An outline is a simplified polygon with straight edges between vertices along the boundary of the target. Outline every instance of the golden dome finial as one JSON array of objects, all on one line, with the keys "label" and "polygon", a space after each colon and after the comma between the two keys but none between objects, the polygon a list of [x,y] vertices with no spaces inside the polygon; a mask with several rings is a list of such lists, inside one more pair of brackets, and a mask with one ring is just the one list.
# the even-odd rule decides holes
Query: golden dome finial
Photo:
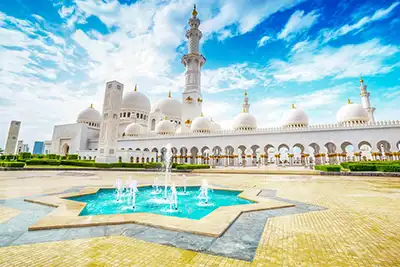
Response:
[{"label": "golden dome finial", "polygon": [[171,90],[169,90],[168,97],[169,98],[171,98]]},{"label": "golden dome finial", "polygon": [[212,116],[210,119],[211,122],[213,122]]},{"label": "golden dome finial", "polygon": [[196,4],[194,4],[194,7],[192,13],[193,17],[195,17],[199,14],[198,13],[196,9]]},{"label": "golden dome finial", "polygon": [[296,107],[294,103],[292,103],[292,109],[295,109]]},{"label": "golden dome finial", "polygon": [[136,93],[137,89],[137,84],[135,84],[134,92],[135,91]]},{"label": "golden dome finial", "polygon": [[94,105],[92,104],[91,103],[90,108],[94,108]]},{"label": "golden dome finial", "polygon": [[360,75],[360,83],[362,84],[364,81],[362,77]]},{"label": "golden dome finial", "polygon": [[168,117],[166,116],[165,115],[164,120],[168,120]]},{"label": "golden dome finial", "polygon": [[244,94],[244,96],[247,96],[247,89],[245,89]]},{"label": "golden dome finial", "polygon": [[350,98],[348,98],[348,104],[352,104]]},{"label": "golden dome finial", "polygon": [[204,117],[203,112],[201,112],[200,117]]}]

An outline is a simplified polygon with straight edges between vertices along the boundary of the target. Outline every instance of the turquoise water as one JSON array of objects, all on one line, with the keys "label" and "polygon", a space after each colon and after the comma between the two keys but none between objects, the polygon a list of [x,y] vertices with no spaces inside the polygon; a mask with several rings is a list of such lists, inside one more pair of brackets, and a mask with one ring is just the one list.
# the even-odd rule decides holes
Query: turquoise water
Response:
[{"label": "turquoise water", "polygon": [[178,197],[178,210],[171,209],[169,204],[163,200],[164,193],[163,189],[159,194],[155,194],[153,187],[139,187],[136,197],[136,207],[134,211],[131,201],[127,194],[119,201],[116,200],[116,193],[115,189],[101,189],[95,194],[85,196],[66,198],[68,199],[81,202],[87,202],[86,206],[79,216],[113,214],[123,214],[144,212],[177,217],[193,219],[199,220],[221,206],[227,206],[249,204],[254,202],[237,197],[242,191],[213,190],[209,190],[209,200],[207,204],[197,198],[201,187],[188,187],[185,194],[182,187],[177,187]]}]

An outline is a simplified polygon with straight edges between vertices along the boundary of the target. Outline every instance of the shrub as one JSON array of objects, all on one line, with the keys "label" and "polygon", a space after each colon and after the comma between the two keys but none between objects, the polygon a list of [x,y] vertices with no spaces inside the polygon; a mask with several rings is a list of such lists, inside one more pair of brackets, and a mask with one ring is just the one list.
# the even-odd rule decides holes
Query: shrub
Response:
[{"label": "shrub", "polygon": [[25,163],[23,162],[0,162],[0,166],[8,168],[23,168],[25,165]]},{"label": "shrub", "polygon": [[82,167],[95,167],[94,165],[94,161],[85,161],[69,160],[61,160],[61,165],[79,166]]},{"label": "shrub", "polygon": [[144,168],[149,169],[154,169],[163,168],[163,166],[164,164],[160,162],[155,162],[151,163],[145,163],[143,164]]},{"label": "shrub", "polygon": [[315,165],[315,169],[318,170],[326,172],[340,172],[341,168],[339,165]]},{"label": "shrub", "polygon": [[177,169],[209,169],[210,167],[210,165],[206,164],[181,164],[176,166]]},{"label": "shrub", "polygon": [[348,165],[353,162],[343,162],[339,164],[343,167],[343,168],[348,169]]},{"label": "shrub", "polygon": [[172,168],[178,168],[176,167],[183,164],[180,163],[172,163]]},{"label": "shrub", "polygon": [[29,159],[31,160],[26,160],[26,164],[29,165],[51,165],[56,166],[60,165],[60,161],[59,160],[51,159]]},{"label": "shrub", "polygon": [[377,171],[386,172],[400,172],[400,165],[376,165]]},{"label": "shrub", "polygon": [[30,159],[31,157],[31,153],[29,152],[21,152],[19,155],[19,159]]},{"label": "shrub", "polygon": [[96,163],[92,163],[94,167],[101,168],[112,168],[113,166],[113,164],[105,163],[98,163],[94,162]]},{"label": "shrub", "polygon": [[119,163],[113,163],[112,166],[116,168],[144,168],[144,163],[133,163],[121,162]]},{"label": "shrub", "polygon": [[6,160],[5,159],[6,155],[0,155],[0,161]]},{"label": "shrub", "polygon": [[17,156],[15,155],[5,155],[4,161],[5,160],[6,161],[10,161],[18,159],[17,158]]},{"label": "shrub", "polygon": [[57,159],[58,155],[54,154],[48,154],[47,157],[49,159]]},{"label": "shrub", "polygon": [[34,158],[38,159],[42,159],[45,158],[45,155],[43,154],[32,154],[31,158],[36,159]]},{"label": "shrub", "polygon": [[67,158],[69,160],[78,160],[79,155],[77,154],[69,154]]},{"label": "shrub", "polygon": [[375,164],[370,164],[369,162],[367,163],[362,163],[364,164],[356,163],[352,163],[348,164],[348,168],[352,171],[377,171],[377,165]]}]

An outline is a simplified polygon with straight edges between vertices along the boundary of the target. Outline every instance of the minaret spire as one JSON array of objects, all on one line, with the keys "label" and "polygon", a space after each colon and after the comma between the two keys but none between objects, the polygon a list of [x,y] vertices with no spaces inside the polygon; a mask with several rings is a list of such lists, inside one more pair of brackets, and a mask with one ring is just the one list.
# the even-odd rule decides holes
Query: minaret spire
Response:
[{"label": "minaret spire", "polygon": [[364,84],[364,81],[362,77],[360,77],[360,95],[362,102],[362,106],[367,110],[369,118],[369,121],[373,123],[375,122],[374,115],[375,108],[371,106],[369,97],[370,95],[370,94],[367,90],[367,85]]},{"label": "minaret spire", "polygon": [[250,106],[248,96],[247,91],[245,88],[244,95],[244,102],[242,106],[243,107],[243,111],[244,113],[248,113],[249,111]]},{"label": "minaret spire", "polygon": [[185,68],[185,81],[184,90],[182,96],[183,107],[182,112],[182,121],[192,121],[202,113],[202,104],[203,100],[201,90],[201,69],[206,60],[200,53],[200,46],[199,44],[202,37],[202,32],[199,30],[200,22],[196,5],[194,5],[192,15],[189,20],[189,28],[186,33],[186,37],[188,40],[188,53],[184,55],[181,61]]}]

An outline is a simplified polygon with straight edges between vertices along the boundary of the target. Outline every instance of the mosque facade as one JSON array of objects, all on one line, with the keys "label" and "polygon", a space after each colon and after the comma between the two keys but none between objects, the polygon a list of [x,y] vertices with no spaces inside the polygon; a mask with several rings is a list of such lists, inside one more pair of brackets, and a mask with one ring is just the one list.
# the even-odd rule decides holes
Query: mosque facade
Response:
[{"label": "mosque facade", "polygon": [[153,162],[162,160],[165,145],[171,143],[174,163],[204,163],[223,166],[267,164],[298,164],[302,165],[332,163],[352,160],[383,159],[399,159],[400,139],[400,121],[375,121],[374,115],[375,109],[370,102],[370,94],[362,78],[360,80],[360,91],[361,105],[350,101],[339,109],[334,123],[313,125],[309,124],[307,113],[294,105],[282,115],[280,127],[258,128],[257,119],[251,112],[247,90],[244,94],[242,109],[234,120],[232,129],[222,129],[218,123],[203,115],[203,98],[201,90],[201,70],[207,61],[198,49],[202,34],[199,28],[200,22],[195,8],[189,21],[189,28],[186,34],[188,41],[188,53],[182,57],[182,63],[185,69],[185,83],[181,100],[174,99],[170,92],[168,97],[159,101],[152,106],[148,97],[139,90],[137,86],[124,94],[124,85],[116,81],[107,81],[102,114],[92,106],[79,113],[75,123],[54,126],[52,140],[45,142],[45,152],[63,155],[68,154],[78,154],[85,159],[94,159],[101,162]]}]

